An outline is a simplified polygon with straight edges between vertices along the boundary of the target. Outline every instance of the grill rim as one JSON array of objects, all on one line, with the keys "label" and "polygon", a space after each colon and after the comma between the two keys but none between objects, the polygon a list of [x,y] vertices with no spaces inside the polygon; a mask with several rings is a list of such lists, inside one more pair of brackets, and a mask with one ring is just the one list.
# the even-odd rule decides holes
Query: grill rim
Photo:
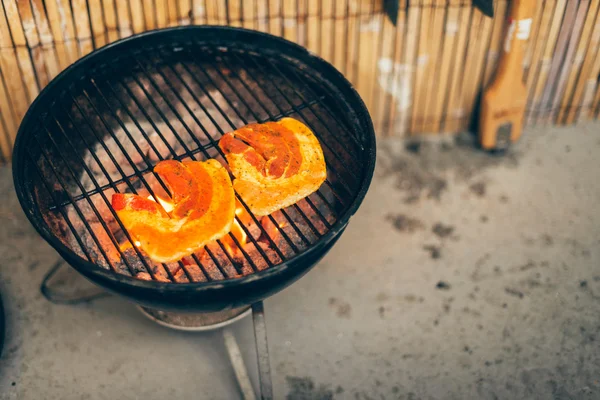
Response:
[{"label": "grill rim", "polygon": [[[292,268],[306,259],[319,259],[325,254],[319,255],[323,250],[327,251],[332,241],[336,241],[360,206],[371,184],[376,161],[376,141],[373,123],[365,103],[349,80],[330,63],[304,47],[281,37],[266,33],[249,29],[229,26],[183,26],[151,30],[124,38],[101,47],[79,59],[56,76],[38,95],[29,107],[18,129],[14,147],[12,164],[13,180],[20,205],[30,222],[41,236],[73,267],[84,275],[99,275],[116,283],[131,285],[140,289],[152,289],[171,293],[218,289],[226,287],[233,287],[272,277]],[[56,87],[68,87],[78,75],[69,76],[73,73],[91,65],[101,57],[106,57],[106,52],[139,41],[151,41],[157,36],[159,40],[169,35],[180,35],[188,31],[196,41],[201,34],[201,38],[217,37],[223,31],[235,39],[235,35],[242,35],[248,40],[267,40],[269,49],[282,48],[283,55],[303,62],[313,70],[335,84],[336,88],[345,94],[344,101],[350,105],[357,119],[364,128],[365,139],[361,144],[364,150],[366,164],[363,168],[364,174],[352,203],[327,232],[314,244],[302,252],[285,261],[265,269],[243,276],[212,281],[178,283],[174,282],[146,281],[111,271],[80,257],[49,230],[43,219],[43,213],[31,193],[26,188],[24,173],[28,158],[24,142],[30,136],[27,132],[32,130],[38,117],[43,114],[43,104],[47,101],[52,101],[52,94]],[[85,273],[79,269],[85,267]],[[305,268],[310,269],[314,264]]]}]

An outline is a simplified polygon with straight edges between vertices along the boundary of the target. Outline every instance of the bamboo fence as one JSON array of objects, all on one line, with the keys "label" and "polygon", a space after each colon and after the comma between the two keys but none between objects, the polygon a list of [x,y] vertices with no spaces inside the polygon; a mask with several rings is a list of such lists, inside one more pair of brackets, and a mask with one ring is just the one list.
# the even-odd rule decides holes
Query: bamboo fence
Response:
[{"label": "bamboo fence", "polygon": [[[494,1],[495,17],[487,18],[467,0],[401,0],[395,25],[386,14],[381,0],[1,0],[0,14],[0,164],[8,161],[19,124],[29,105],[44,86],[61,71],[79,58],[113,41],[148,30],[190,24],[228,25],[263,31],[297,42],[331,62],[354,84],[368,106],[379,136],[399,136],[427,133],[456,133],[470,128],[477,113],[480,94],[493,77],[505,32],[508,0]],[[529,92],[526,125],[549,123],[568,124],[598,118],[600,111],[600,0],[538,0],[523,68],[525,81]]]}]

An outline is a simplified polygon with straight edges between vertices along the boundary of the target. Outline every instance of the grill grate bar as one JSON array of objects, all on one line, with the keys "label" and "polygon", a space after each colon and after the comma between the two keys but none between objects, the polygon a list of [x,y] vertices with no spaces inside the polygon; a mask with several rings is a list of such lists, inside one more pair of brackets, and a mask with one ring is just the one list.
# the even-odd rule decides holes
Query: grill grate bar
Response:
[{"label": "grill grate bar", "polygon": [[[314,204],[309,197],[305,197],[306,201],[309,205],[316,213],[320,218],[328,229],[330,229],[331,225]],[[321,236],[312,223],[296,203],[294,206],[301,214],[318,237]],[[322,194],[320,191],[317,191],[317,195],[321,198],[333,213],[335,214],[335,209]],[[249,93],[258,101],[255,93],[249,88],[241,77],[237,74],[238,79]],[[257,84],[258,82],[251,72],[247,71],[248,75],[250,75]],[[270,111],[263,106],[262,108],[270,115]],[[222,78],[227,82],[227,78],[221,74]],[[330,186],[334,195],[336,191]],[[242,101],[246,104],[242,97],[239,96]],[[280,107],[276,105],[277,108],[280,109]],[[228,83],[231,86],[229,82]]]},{"label": "grill grate bar", "polygon": [[[198,154],[215,147],[215,144],[211,143],[198,148],[192,149],[187,153],[180,155],[176,155],[168,159],[180,161],[186,158],[192,158],[189,156]],[[132,116],[129,110],[128,111],[124,105],[124,108],[144,137],[150,144],[157,155],[162,158],[148,137],[143,128],[140,127],[137,119]],[[279,119],[297,112],[292,109],[279,114],[271,118],[262,118],[257,122],[264,123],[272,119]],[[124,177],[113,181],[117,185],[121,184],[138,176],[135,172],[134,174],[128,174]],[[57,210],[57,208],[66,206],[72,204],[70,200],[68,201],[61,201],[48,208],[51,212]],[[92,195],[110,188],[110,184],[105,184],[96,189],[86,191],[87,195]],[[313,100],[307,103],[304,103],[296,107],[301,110],[308,108],[319,103],[319,100]],[[153,165],[142,169],[138,169],[138,174],[143,174],[152,173]],[[74,201],[78,201],[84,198],[84,194],[73,196]],[[121,100],[115,92],[115,96],[120,103],[123,104]],[[165,144],[168,144],[168,141],[164,140]]]},{"label": "grill grate bar", "polygon": [[[113,266],[104,250],[103,246],[98,241],[96,235],[90,225],[84,217],[82,212],[77,203],[73,203],[73,207],[103,255],[107,261],[108,264]],[[46,131],[47,137],[51,140],[59,155],[61,160],[65,163],[71,175],[74,178],[81,191],[83,188],[76,175],[64,157],[57,144],[46,126],[44,124],[44,130]],[[114,246],[118,249],[118,244],[114,238],[90,197],[88,196],[86,199]],[[46,153],[43,149],[36,134],[33,135],[40,147],[41,153],[44,158],[48,162],[64,192],[69,196],[70,196],[65,184],[61,178],[53,164],[48,158]],[[55,120],[58,127],[68,140],[70,145],[74,148],[71,141],[65,133],[60,123],[56,120]],[[127,260],[123,260],[132,276],[134,275],[134,270]],[[77,233],[75,236],[79,236]]]},{"label": "grill grate bar", "polygon": [[[185,143],[177,133],[175,129],[150,95],[137,78],[133,77],[134,80],[143,92],[146,97],[150,102],[159,115],[165,123],[173,133],[184,149],[184,150],[189,156],[193,160],[197,160],[196,157],[190,154],[190,150]],[[241,272],[236,263],[220,240],[216,242],[234,267],[239,275]],[[234,235],[233,236],[230,232],[230,236],[236,245],[236,246],[240,247],[238,242]],[[218,263],[217,259],[213,259],[216,265],[218,265],[220,270],[222,271],[222,266]],[[256,271],[256,266],[252,260],[250,260],[250,264]],[[229,275],[224,273],[224,277]],[[244,253],[243,249],[239,249]],[[173,155],[175,153],[171,150]]]},{"label": "grill grate bar", "polygon": [[[136,166],[128,152],[125,149],[114,133],[110,126],[89,97],[89,96],[84,90],[84,96],[100,119],[102,123],[125,157],[137,176],[149,192],[150,192],[157,202],[158,201],[150,186],[144,178],[144,176],[139,173]],[[89,119],[87,113],[84,113],[78,101],[73,96],[72,98],[73,102],[81,114],[94,135],[99,141],[103,141]],[[171,270],[164,263],[162,265],[170,280],[175,282],[174,276]],[[137,191],[130,181],[127,181],[126,184],[133,193],[137,194]],[[132,241],[131,242],[139,258],[144,258],[139,250]],[[126,175],[117,162],[113,161],[121,174],[122,177]],[[141,155],[141,150],[135,141],[132,141],[135,147]],[[119,249],[122,257],[124,258],[123,252]],[[88,148],[91,153],[94,149]],[[118,219],[116,212],[114,216]],[[112,208],[109,202],[108,206]],[[114,160],[114,156],[110,158]],[[114,190],[118,192],[118,188]]]},{"label": "grill grate bar", "polygon": [[[211,136],[206,130],[201,122],[197,118],[195,114],[189,107],[186,101],[183,100],[181,96],[173,87],[170,81],[162,72],[159,68],[154,65],[154,69],[159,73],[162,78],[167,84],[171,90],[183,105],[194,120],[201,128],[205,136],[216,150],[223,156],[217,144]],[[237,193],[236,192],[236,197],[252,218],[254,222],[269,241],[272,246],[282,260],[286,260],[283,254],[276,244],[268,234],[262,225],[250,211]],[[223,130],[210,114],[183,80],[179,77],[180,80],[206,115],[208,115],[210,120],[223,136]],[[288,239],[288,243],[295,253],[299,253],[298,249],[292,241]],[[259,246],[248,232],[247,233],[257,248]],[[285,235],[283,230],[284,238],[289,239]],[[208,96],[209,93],[202,88]],[[240,220],[240,225],[243,225]]]},{"label": "grill grate bar", "polygon": [[[216,122],[212,116],[206,110],[193,91],[183,79],[179,77],[179,79],[196,102],[210,118],[212,123],[214,124],[222,135],[226,132]],[[310,245],[311,243],[304,235],[283,209],[282,211],[287,220],[293,228],[299,235],[302,241]],[[204,91],[221,113],[230,125],[232,129],[236,128],[233,123],[222,110],[218,104],[207,91]],[[299,249],[283,230],[279,230],[283,237],[294,252],[299,253]],[[244,205],[261,230],[269,239],[272,243],[272,240],[266,232],[264,228],[256,219],[249,210],[245,204]],[[223,97],[236,112],[242,121],[246,121],[243,117],[233,106],[222,93]],[[209,137],[209,139],[221,156],[224,157],[223,153],[216,143],[212,142],[212,138]],[[268,219],[277,227],[277,223],[272,215],[268,215]],[[186,69],[191,77],[195,79],[194,75],[190,71]],[[173,68],[169,66],[169,67],[177,77],[178,76]],[[207,73],[203,69],[203,73],[209,77]],[[241,203],[243,203],[242,199],[238,197]],[[197,84],[202,87],[198,81]],[[277,248],[276,244],[273,245]]]},{"label": "grill grate bar", "polygon": [[[229,79],[224,76],[218,68],[214,68],[227,85],[236,93],[236,95],[244,104],[247,107],[256,119],[257,115],[241,95],[235,90]],[[316,236],[317,237],[323,236],[320,233],[298,205],[294,204],[293,206],[299,213]],[[253,92],[232,68],[230,69],[238,78],[244,87],[256,100],[257,104],[261,104],[261,103]],[[318,214],[327,228],[330,229],[330,225],[326,218],[325,218],[320,214]],[[238,115],[246,125],[248,122],[238,111]],[[266,113],[273,119],[272,114],[263,106],[261,106]],[[292,221],[285,210],[281,210],[288,220]],[[308,197],[306,197],[306,201],[312,206],[312,203]],[[331,211],[335,213],[334,209],[330,207]],[[206,71],[202,71],[207,75]],[[251,72],[245,71],[249,74]],[[293,224],[295,228],[295,224]]]},{"label": "grill grate bar", "polygon": [[[123,231],[133,249],[152,278],[156,280],[156,274],[154,270],[148,263],[135,245],[135,241],[127,231],[113,209],[110,202],[103,191],[99,193],[115,220]],[[112,180],[109,174],[95,154],[95,153],[76,123],[73,120],[69,112],[63,108],[63,111],[71,122],[80,137],[86,145],[90,153],[102,170],[105,177],[111,185],[111,187],[115,192],[119,192],[118,188]],[[123,177],[124,173],[119,164],[114,158],[113,154],[109,151],[101,137],[98,137],[97,133],[87,116],[73,96],[71,96],[72,101],[98,141],[102,146],[117,169]],[[98,183],[93,174],[90,170],[81,156],[76,150],[71,140],[58,121],[56,121],[59,126],[61,131],[73,150],[82,166],[96,187],[98,189]],[[119,245],[116,246],[124,263],[129,264],[129,260],[124,255]],[[73,176],[76,182],[81,191],[85,194],[85,190],[82,186],[77,176]],[[103,218],[98,218],[111,238],[112,234],[104,222]],[[131,183],[127,180],[126,184],[133,190]],[[171,278],[169,270],[165,268],[167,274]],[[136,275],[132,271],[132,276]],[[61,151],[60,155],[64,158]],[[75,208],[78,205],[74,204]]]},{"label": "grill grate bar", "polygon": [[[281,210],[282,213],[293,228],[299,235],[301,239],[310,245],[311,243],[299,229],[293,221],[285,211],[286,210]],[[228,97],[220,90],[218,89],[221,95],[232,109],[234,110],[238,116],[244,123],[248,122],[232,103]],[[234,129],[236,128],[232,121],[227,116],[209,93],[206,94],[223,115],[231,127]],[[296,247],[285,232],[282,230],[280,231],[285,240],[294,247]],[[209,79],[212,84],[216,87],[215,83],[207,72],[199,65],[197,66],[202,70],[203,74]],[[200,85],[195,76],[185,65],[184,63],[180,63],[186,70],[191,77]],[[268,218],[275,226],[277,223],[272,215],[268,215]],[[224,154],[218,146],[216,147],[219,152],[224,158]],[[184,82],[188,90],[194,97],[193,92]],[[301,209],[298,208],[300,214],[305,217]],[[250,111],[254,114],[251,108],[247,107]],[[317,237],[321,236],[317,232]],[[224,81],[230,86],[226,80]]]},{"label": "grill grate bar", "polygon": [[[80,247],[80,248],[87,258],[89,262],[92,262],[92,258],[89,253],[86,246],[83,243],[75,228],[68,217],[65,211],[61,208],[59,211],[72,233]],[[53,201],[55,202],[57,201],[49,184],[43,175],[43,174],[30,152],[28,150],[27,155],[30,161],[35,167],[35,171],[43,185],[45,187]]]},{"label": "grill grate bar", "polygon": [[[159,87],[143,65],[139,61],[136,57],[135,61],[142,69],[151,84],[164,100],[166,104],[176,116],[184,127],[190,136],[197,141],[197,139],[192,131],[179,113],[167,98],[162,92]],[[270,259],[254,238],[245,225],[241,222],[236,215],[236,219],[239,225],[253,244],[265,261],[269,267],[274,265]],[[230,231],[229,237],[233,240],[237,247],[255,271],[259,270],[254,261],[247,253],[245,249],[240,244],[237,238]],[[174,136],[179,136],[175,130],[173,130]],[[205,157],[210,158],[208,153],[204,152]],[[162,113],[159,109],[159,114],[164,118]],[[218,243],[223,246],[219,239]],[[227,252],[224,247],[223,251]],[[198,141],[197,145],[201,145]],[[231,262],[235,264],[233,260]],[[186,146],[185,148],[189,151]]]},{"label": "grill grate bar", "polygon": [[[296,85],[293,84],[286,75],[282,73],[275,63],[269,62],[265,62],[266,66],[277,73],[280,76],[290,85],[292,89],[301,100],[304,100],[304,96],[296,89]],[[354,184],[359,178],[353,173],[351,168],[346,163],[331,146],[323,137],[322,141],[335,157],[339,160],[346,170],[351,174],[354,179]],[[292,101],[280,88],[271,83],[272,86],[284,97],[291,107],[295,109],[295,107]],[[338,174],[340,181],[349,194],[353,192],[352,188],[348,184],[345,179]],[[345,146],[340,142],[336,135],[330,135],[335,139],[340,146],[346,153],[346,154],[352,158],[352,155],[347,151]],[[320,116],[311,109],[309,109],[314,116],[325,126],[327,126]],[[312,130],[316,131],[313,124],[307,119],[305,119],[307,124]],[[253,63],[258,66],[258,62],[255,58],[251,58]],[[303,110],[297,110],[298,114],[304,116]],[[343,123],[339,122],[339,119],[335,118],[340,126],[343,126]],[[309,85],[305,85],[306,89],[310,89]],[[235,54],[233,55],[239,59],[239,55]]]},{"label": "grill grate bar", "polygon": [[[150,161],[144,153],[139,147],[120,117],[119,117],[102,92],[94,82],[94,86],[104,102],[113,117],[123,130],[142,158],[146,165],[150,165]],[[137,177],[139,174],[140,179],[151,195],[156,203],[163,207],[154,191],[144,178],[142,174],[138,171],[136,175]],[[88,102],[93,106],[94,110],[100,117],[106,129],[111,131],[111,128],[102,116],[96,106],[89,97],[88,93],[84,93]],[[184,272],[189,281],[193,281],[192,276],[187,269],[182,261],[178,261],[179,266]],[[153,144],[151,140],[143,130],[141,130],[143,136],[153,148],[160,158],[160,154]],[[159,183],[168,194],[169,192],[168,187],[158,175],[154,173],[154,175]],[[192,254],[192,258],[199,264],[200,263],[195,254]],[[133,164],[132,166],[137,172],[137,167]],[[170,270],[170,269],[165,266],[165,269]]]}]

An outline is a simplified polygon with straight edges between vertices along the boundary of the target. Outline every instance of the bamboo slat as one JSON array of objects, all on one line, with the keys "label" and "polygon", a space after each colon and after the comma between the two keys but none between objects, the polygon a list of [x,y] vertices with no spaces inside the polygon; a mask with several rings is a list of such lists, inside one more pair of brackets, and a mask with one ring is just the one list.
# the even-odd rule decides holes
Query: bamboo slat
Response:
[{"label": "bamboo slat", "polygon": [[48,75],[44,60],[43,50],[41,47],[40,40],[36,26],[30,1],[19,1],[17,4],[19,11],[22,30],[18,31],[24,33],[26,41],[25,45],[30,49],[31,59],[33,62],[33,68],[32,72],[37,79],[38,88],[46,86],[49,81]]},{"label": "bamboo slat", "polygon": [[[284,37],[302,45],[330,62],[351,81],[363,98],[373,118],[378,135],[397,135],[450,132],[465,130],[477,105],[478,96],[494,75],[498,57],[506,32],[506,16],[509,0],[494,0],[495,18],[490,20],[464,0],[430,0],[400,1],[396,25],[385,14],[382,0],[15,0],[1,0],[0,17],[0,163],[9,157],[16,130],[31,101],[48,82],[80,57],[115,40],[152,29],[191,24],[231,25],[254,29]],[[545,122],[555,115],[554,123],[572,123],[598,117],[600,110],[600,0],[537,0],[531,33],[523,64],[525,81],[528,92],[527,123]]]},{"label": "bamboo slat", "polygon": [[589,5],[589,10],[586,10],[585,17],[585,23],[573,58],[571,70],[566,81],[564,95],[555,97],[555,103],[560,102],[560,108],[558,111],[557,121],[564,122],[571,109],[579,106],[579,102],[573,102],[573,98],[575,94],[576,83],[582,69],[585,57],[591,37],[596,18],[598,7],[600,0],[592,0]]},{"label": "bamboo slat", "polygon": [[441,55],[442,51],[444,22],[447,10],[445,6],[446,0],[434,0],[432,4],[433,8],[431,18],[431,26],[430,30],[431,34],[430,42],[429,57],[427,65],[425,87],[425,92],[423,110],[419,132],[426,133],[434,133],[433,127],[434,125],[434,111],[436,107],[436,95],[439,90],[439,77],[442,60]]},{"label": "bamboo slat", "polygon": [[464,70],[465,59],[467,48],[467,39],[469,30],[471,25],[472,15],[472,8],[467,8],[461,7],[459,19],[458,35],[454,49],[455,56],[453,60],[452,71],[450,82],[449,92],[447,93],[443,123],[443,132],[452,133],[458,131],[459,120],[462,116],[463,112],[458,106],[460,95],[460,87]]},{"label": "bamboo slat", "polygon": [[565,87],[567,84],[569,75],[576,65],[574,59],[575,54],[578,44],[581,39],[587,12],[590,0],[581,0],[574,22],[564,60],[559,73],[559,77],[553,96],[550,100],[550,111],[547,117],[549,119],[554,119],[553,116],[558,114],[562,96],[569,97],[565,91]]},{"label": "bamboo slat", "polygon": [[[119,38],[119,27],[117,19],[117,15],[114,0],[102,0],[104,19],[107,35],[107,42],[109,43],[114,41]],[[160,0],[156,0],[157,2]]]},{"label": "bamboo slat", "polygon": [[556,43],[562,22],[566,5],[566,0],[557,0],[551,16],[550,30],[549,30],[540,62],[540,69],[536,81],[534,85],[529,109],[527,113],[527,124],[532,124],[540,113],[541,106],[542,95],[550,69]]},{"label": "bamboo slat", "polygon": [[52,79],[62,70],[56,49],[53,42],[53,37],[50,28],[44,5],[42,0],[32,0],[31,4],[36,26],[39,33],[40,43],[43,53],[43,57],[46,68],[48,79]]},{"label": "bamboo slat", "polygon": [[[588,47],[585,51],[584,58],[581,69],[570,105],[568,113],[566,117],[566,123],[572,123],[580,118],[581,115],[586,116],[587,112],[591,104],[592,97],[587,92],[595,88],[598,72],[594,73],[594,62],[598,56],[600,49],[600,6],[596,13],[596,18],[592,33],[591,33]],[[600,68],[600,64],[597,67]]]}]

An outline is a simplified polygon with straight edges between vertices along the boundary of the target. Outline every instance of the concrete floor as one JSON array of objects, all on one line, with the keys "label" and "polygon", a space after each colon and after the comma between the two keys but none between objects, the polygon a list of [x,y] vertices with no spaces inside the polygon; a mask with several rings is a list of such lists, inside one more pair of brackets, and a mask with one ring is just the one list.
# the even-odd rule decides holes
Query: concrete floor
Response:
[{"label": "concrete floor", "polygon": [[[502,158],[486,156],[450,139],[406,146],[402,141],[380,141],[377,171],[366,200],[337,245],[318,266],[298,282],[265,302],[276,399],[600,399],[600,386],[600,164],[600,123],[577,127],[531,129],[511,153]],[[24,217],[14,196],[10,169],[0,169],[0,286],[8,316],[7,342],[0,363],[0,399],[232,399],[240,397],[219,333],[197,334],[174,332],[146,320],[133,305],[113,296],[77,306],[52,305],[40,296],[37,285],[58,256],[39,238]],[[245,319],[233,327],[255,383],[256,379],[251,319]],[[63,286],[81,285],[78,276],[69,272],[63,280]]]}]

